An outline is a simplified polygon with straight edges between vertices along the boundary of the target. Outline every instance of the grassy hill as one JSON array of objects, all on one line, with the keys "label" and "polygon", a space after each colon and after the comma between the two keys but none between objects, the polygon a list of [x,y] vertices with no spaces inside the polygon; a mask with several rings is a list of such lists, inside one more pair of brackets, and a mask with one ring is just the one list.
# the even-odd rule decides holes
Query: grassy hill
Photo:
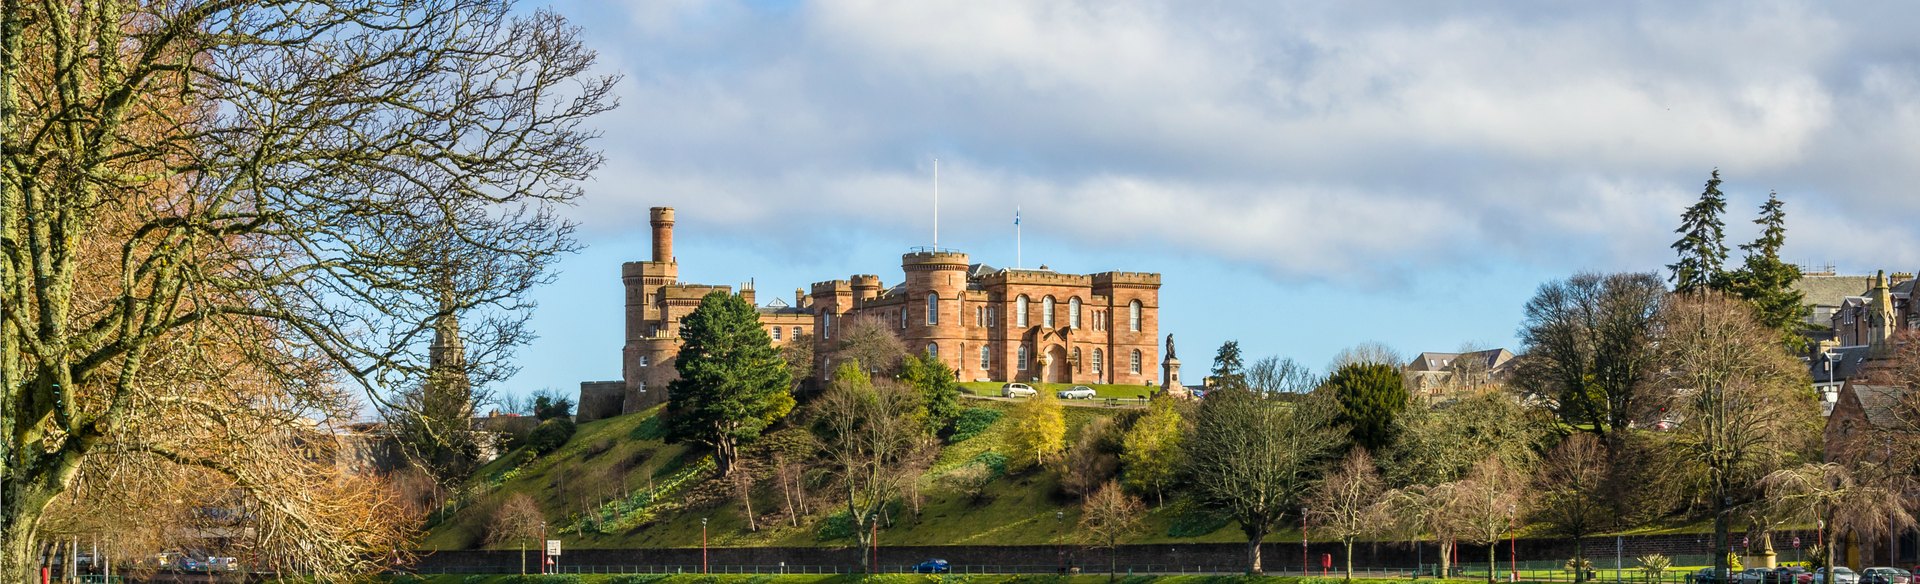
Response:
[{"label": "grassy hill", "polygon": [[[480,469],[469,483],[469,496],[462,507],[436,516],[421,544],[424,549],[471,549],[485,547],[486,528],[501,503],[514,493],[526,493],[544,509],[550,531],[563,534],[574,548],[699,547],[702,518],[707,519],[711,544],[718,546],[842,546],[854,541],[833,515],[840,509],[828,493],[821,493],[809,513],[794,520],[762,521],[759,531],[749,530],[742,506],[715,477],[712,461],[697,447],[665,443],[659,408],[581,425],[570,442],[551,454],[537,456],[516,450]],[[938,477],[991,451],[1001,450],[1008,421],[1002,415],[971,435],[944,445],[931,469],[920,477],[922,497],[917,514],[909,503],[894,511],[896,522],[880,531],[884,545],[947,544],[1043,544],[1069,542],[1079,519],[1078,498],[1060,494],[1058,473],[1046,468],[1017,469],[992,481],[977,501],[942,484]],[[1240,529],[1227,520],[1183,501],[1173,499],[1150,515],[1138,542],[1241,542]],[[1070,444],[1082,426],[1094,418],[1128,414],[1119,408],[1079,407],[1066,409]],[[785,508],[783,495],[769,479],[754,490],[753,507],[762,517]],[[1006,412],[1013,403],[968,399],[969,415],[983,421]],[[1280,540],[1298,535],[1274,534]]]}]

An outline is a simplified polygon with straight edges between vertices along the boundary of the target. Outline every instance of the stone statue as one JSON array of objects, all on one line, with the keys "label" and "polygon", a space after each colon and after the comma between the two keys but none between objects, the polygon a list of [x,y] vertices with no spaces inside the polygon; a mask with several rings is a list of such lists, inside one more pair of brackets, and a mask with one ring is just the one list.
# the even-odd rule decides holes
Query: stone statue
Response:
[{"label": "stone statue", "polygon": [[1166,358],[1171,359],[1176,358],[1175,347],[1173,336],[1170,332],[1166,340]]}]

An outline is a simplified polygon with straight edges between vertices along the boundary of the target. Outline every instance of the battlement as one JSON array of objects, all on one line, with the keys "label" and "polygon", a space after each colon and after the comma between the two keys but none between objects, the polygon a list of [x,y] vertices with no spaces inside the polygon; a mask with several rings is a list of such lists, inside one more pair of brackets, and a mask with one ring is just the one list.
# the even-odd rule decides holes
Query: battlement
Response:
[{"label": "battlement", "polygon": [[920,248],[903,255],[902,260],[903,269],[912,266],[926,266],[936,268],[958,269],[965,270],[968,264],[969,257],[966,253],[952,250]]},{"label": "battlement", "polygon": [[821,297],[834,295],[840,293],[851,293],[852,289],[852,285],[850,281],[846,280],[832,280],[830,281],[816,282],[811,285],[812,294],[816,299]]},{"label": "battlement", "polygon": [[1008,269],[981,278],[982,283],[989,286],[1011,284],[1051,285],[1086,287],[1090,285],[1091,279],[1088,275],[1072,274],[1064,274],[1050,271],[1015,269]]},{"label": "battlement", "polygon": [[1111,271],[1091,274],[1093,285],[1097,287],[1124,286],[1135,286],[1158,287],[1161,283],[1161,275],[1157,273]]},{"label": "battlement", "polygon": [[865,274],[853,275],[851,281],[852,286],[856,288],[869,287],[877,288],[881,286],[881,281],[878,275]]},{"label": "battlement", "polygon": [[676,262],[670,261],[661,262],[645,261],[630,261],[623,263],[621,273],[623,278],[635,278],[644,276],[649,267],[677,267]]}]

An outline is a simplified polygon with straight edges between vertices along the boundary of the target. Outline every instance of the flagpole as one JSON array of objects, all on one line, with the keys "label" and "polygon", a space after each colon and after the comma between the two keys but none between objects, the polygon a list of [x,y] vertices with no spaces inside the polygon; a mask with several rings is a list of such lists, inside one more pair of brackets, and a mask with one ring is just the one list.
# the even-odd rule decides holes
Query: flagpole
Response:
[{"label": "flagpole", "polygon": [[1016,269],[1023,269],[1023,262],[1021,252],[1021,236],[1020,213],[1019,207],[1016,205],[1016,214],[1014,223],[1016,228]]},{"label": "flagpole", "polygon": [[935,158],[933,162],[933,250],[938,253],[941,246],[941,159]]}]

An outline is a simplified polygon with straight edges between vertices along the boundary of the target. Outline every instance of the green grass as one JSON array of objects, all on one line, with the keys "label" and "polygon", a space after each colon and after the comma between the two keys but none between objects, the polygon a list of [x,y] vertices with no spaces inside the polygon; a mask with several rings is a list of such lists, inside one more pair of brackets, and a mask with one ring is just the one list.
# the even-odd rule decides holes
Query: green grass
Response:
[{"label": "green grass", "polygon": [[[1098,398],[1148,398],[1156,388],[1139,385],[1095,384],[1028,383],[1038,391],[1056,392],[1080,385],[1094,389]],[[1005,382],[976,382],[960,382],[963,390],[971,394],[981,396],[997,397],[1001,395],[1001,387]]]},{"label": "green grass", "polygon": [[[874,576],[854,574],[832,575],[706,575],[691,574],[671,575],[596,575],[592,574],[549,576],[489,575],[432,575],[421,577],[397,577],[387,580],[396,584],[636,584],[996,584],[1104,584],[1109,582],[1108,575],[1084,573],[1076,576],[1030,575],[940,575],[887,574]],[[1133,576],[1121,574],[1119,584],[1345,584],[1345,580],[1335,577],[1204,575]],[[1380,579],[1356,578],[1351,581],[1357,584],[1436,584],[1447,581],[1432,579]],[[1454,579],[1450,582],[1470,583],[1477,580]]]},{"label": "green grass", "polygon": [[[646,495],[650,479],[656,488],[672,477],[694,472],[699,476],[665,500],[679,501],[688,493],[719,489],[719,484],[700,484],[713,476],[712,470],[698,467],[699,453],[685,445],[663,443],[657,409],[583,424],[573,439],[555,453],[528,460],[523,453],[512,453],[480,469],[468,485],[477,493],[471,503],[430,526],[419,546],[423,549],[513,549],[518,543],[485,544],[486,527],[498,505],[514,492],[526,492],[540,505],[555,533],[573,548],[697,547],[702,538],[701,519],[707,519],[707,539],[714,546],[840,546],[852,543],[849,538],[821,540],[818,525],[840,508],[825,488],[800,522],[762,523],[752,530],[736,496],[707,497],[713,503],[691,509],[671,503],[644,517],[615,521],[609,534],[564,532],[559,526],[577,525],[579,515],[611,499]],[[1058,471],[1026,461],[1009,460],[1009,474],[991,482],[977,500],[956,492],[939,479],[946,473],[972,461],[985,452],[1002,452],[1010,419],[1005,415],[977,435],[944,447],[919,481],[921,496],[917,510],[910,501],[893,510],[894,523],[880,530],[881,545],[1042,545],[1077,542],[1080,514],[1077,498],[1060,494]],[[1149,513],[1139,543],[1243,541],[1238,525],[1198,522],[1211,530],[1175,537],[1167,535],[1174,525],[1195,525],[1180,512],[1195,506],[1169,505]],[[1081,427],[1097,418],[1131,414],[1137,410],[1098,408],[1065,408],[1069,445],[1077,438]],[[762,514],[785,507],[785,499],[773,481],[763,481],[753,495],[753,507]],[[967,405],[1009,412],[1016,403],[981,400]],[[1277,533],[1276,540],[1297,539],[1297,534]]]}]

